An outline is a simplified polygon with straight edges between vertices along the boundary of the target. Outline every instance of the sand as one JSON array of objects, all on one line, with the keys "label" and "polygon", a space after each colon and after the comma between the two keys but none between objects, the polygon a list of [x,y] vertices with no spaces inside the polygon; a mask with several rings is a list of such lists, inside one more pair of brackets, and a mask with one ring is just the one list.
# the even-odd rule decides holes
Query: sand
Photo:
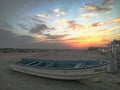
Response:
[{"label": "sand", "polygon": [[93,60],[97,60],[106,59],[106,57],[97,52],[90,52],[75,50],[48,50],[46,51],[37,52],[31,53],[16,53],[18,52],[12,53],[0,53],[0,90],[120,90],[120,72],[119,72],[116,74],[112,74],[106,73],[97,81],[96,82],[90,81],[84,80],[86,81],[73,81],[57,80],[45,78],[34,76],[17,72],[11,70],[8,66],[10,62],[14,62],[17,61],[22,58],[25,57],[41,58],[46,59],[58,59],[63,60],[61,59],[70,60],[89,59]]}]

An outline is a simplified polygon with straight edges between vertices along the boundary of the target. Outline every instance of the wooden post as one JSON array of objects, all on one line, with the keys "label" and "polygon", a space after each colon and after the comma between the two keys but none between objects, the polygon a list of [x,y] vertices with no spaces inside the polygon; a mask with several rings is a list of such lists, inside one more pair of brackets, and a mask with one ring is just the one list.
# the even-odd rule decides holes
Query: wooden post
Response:
[{"label": "wooden post", "polygon": [[118,70],[117,65],[117,59],[116,50],[117,50],[115,41],[114,40],[112,44],[111,42],[111,46],[109,48],[108,58],[110,62],[110,66],[109,67],[108,72],[113,73],[117,73]]}]

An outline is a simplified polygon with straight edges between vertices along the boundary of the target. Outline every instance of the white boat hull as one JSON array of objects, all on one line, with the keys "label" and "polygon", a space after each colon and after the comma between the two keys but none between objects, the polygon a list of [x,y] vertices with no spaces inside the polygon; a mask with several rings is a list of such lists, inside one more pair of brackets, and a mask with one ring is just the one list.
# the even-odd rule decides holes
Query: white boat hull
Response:
[{"label": "white boat hull", "polygon": [[38,76],[43,77],[55,79],[59,79],[70,80],[75,80],[84,79],[97,77],[102,74],[106,72],[108,65],[105,65],[97,67],[90,68],[80,69],[53,69],[39,68],[22,65],[16,64],[11,63],[10,66],[10,68],[14,70],[15,71],[21,72],[24,73]]}]

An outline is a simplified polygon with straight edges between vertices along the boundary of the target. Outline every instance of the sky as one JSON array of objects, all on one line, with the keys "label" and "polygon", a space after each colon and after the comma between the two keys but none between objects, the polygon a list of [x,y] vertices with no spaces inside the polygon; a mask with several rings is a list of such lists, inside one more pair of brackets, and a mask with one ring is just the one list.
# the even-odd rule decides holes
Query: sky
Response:
[{"label": "sky", "polygon": [[102,47],[114,39],[116,39],[120,40],[120,0],[0,0],[0,48],[28,48],[49,49],[84,49],[90,47]]}]

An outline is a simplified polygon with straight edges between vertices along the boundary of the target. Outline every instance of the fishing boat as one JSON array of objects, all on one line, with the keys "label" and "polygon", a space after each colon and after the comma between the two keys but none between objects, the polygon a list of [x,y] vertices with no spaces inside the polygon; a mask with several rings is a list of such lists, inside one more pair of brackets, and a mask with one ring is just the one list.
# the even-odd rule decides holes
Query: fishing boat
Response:
[{"label": "fishing boat", "polygon": [[43,77],[55,79],[73,80],[85,79],[89,78],[96,77],[106,72],[107,71],[108,63],[109,65],[108,61],[104,60],[93,60],[95,61],[91,60],[48,60],[40,59],[28,58],[25,58],[21,59],[21,60],[14,63],[10,63],[10,65],[9,65],[12,70],[24,73],[38,76]]}]

